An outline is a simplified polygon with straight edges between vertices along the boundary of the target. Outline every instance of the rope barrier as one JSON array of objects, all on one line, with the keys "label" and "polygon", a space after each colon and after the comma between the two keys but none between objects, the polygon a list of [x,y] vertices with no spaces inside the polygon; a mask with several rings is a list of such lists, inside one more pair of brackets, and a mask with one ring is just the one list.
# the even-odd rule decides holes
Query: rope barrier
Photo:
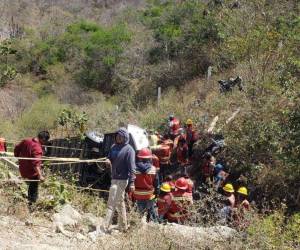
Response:
[{"label": "rope barrier", "polygon": [[76,148],[72,148],[57,146],[51,146],[53,145],[49,146],[51,145],[46,146],[48,145],[43,145],[43,147],[50,148],[56,148],[61,149],[72,150],[83,151],[83,149]]},{"label": "rope barrier", "polygon": [[[22,160],[35,160],[51,162],[54,161],[56,162],[45,164],[42,165],[47,166],[52,166],[73,164],[88,163],[102,163],[106,162],[107,158],[106,157],[97,159],[87,159],[73,158],[51,157],[34,158],[30,157],[15,157],[13,152],[0,152],[0,161],[1,159],[9,161],[9,159]],[[21,183],[36,182],[42,182],[39,180],[20,179],[14,180],[16,179],[13,179],[9,180],[4,180],[0,181],[0,184],[6,183],[13,182],[17,184]],[[109,190],[90,188],[92,187],[83,187],[75,186],[75,188],[83,191],[85,190],[97,192],[102,192],[109,193]],[[84,149],[72,148],[64,147],[48,145],[43,145],[44,147],[49,148],[56,148],[60,149],[73,150],[81,151]],[[74,187],[74,186],[66,183],[62,184],[70,187]],[[15,142],[9,142],[7,143],[15,144]],[[10,148],[13,146],[9,147]]]},{"label": "rope barrier", "polygon": [[0,159],[8,159],[25,160],[29,160],[34,161],[32,160],[39,161],[52,161],[67,162],[84,163],[91,163],[102,162],[106,162],[107,157],[96,159],[87,159],[73,158],[69,158],[51,157],[34,158],[32,157],[23,157],[7,156],[3,155],[5,156],[0,156]]},{"label": "rope barrier", "polygon": [[60,163],[54,163],[44,164],[42,165],[46,167],[49,166],[55,166],[64,165],[75,164],[79,164],[82,162],[62,162]]},{"label": "rope barrier", "polygon": [[[83,151],[83,149],[75,148],[64,147],[60,146],[50,145],[42,145],[42,147],[49,148],[55,148],[59,149],[72,150]],[[19,142],[6,141],[7,144],[14,144],[12,145],[7,145],[8,148],[14,148],[14,145]]]}]

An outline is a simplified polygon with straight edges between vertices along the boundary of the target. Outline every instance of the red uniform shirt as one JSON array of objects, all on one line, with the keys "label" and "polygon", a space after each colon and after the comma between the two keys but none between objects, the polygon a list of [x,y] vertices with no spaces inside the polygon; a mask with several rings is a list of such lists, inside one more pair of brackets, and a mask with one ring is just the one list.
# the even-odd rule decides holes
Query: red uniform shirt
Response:
[{"label": "red uniform shirt", "polygon": [[199,137],[198,132],[193,129],[187,128],[186,133],[186,139],[188,144],[192,143],[197,141]]},{"label": "red uniform shirt", "polygon": [[169,209],[171,205],[172,199],[172,195],[171,193],[167,193],[163,195],[158,196],[157,202],[158,212],[159,216],[165,216],[169,210]]},{"label": "red uniform shirt", "polygon": [[174,118],[171,122],[170,120],[169,126],[170,130],[170,134],[175,135],[177,135],[179,131],[180,127],[180,121],[176,118]]},{"label": "red uniform shirt", "polygon": [[168,165],[170,160],[171,152],[170,146],[163,144],[159,145],[156,149],[153,149],[153,153],[159,158],[159,161],[160,165]]},{"label": "red uniform shirt", "polygon": [[136,168],[135,173],[136,178],[135,181],[135,189],[133,193],[133,198],[137,200],[149,200],[153,198],[154,193],[155,189],[154,185],[155,186],[156,168],[152,165],[148,172],[143,173],[137,170]]},{"label": "red uniform shirt", "polygon": [[184,146],[179,146],[178,144],[176,151],[177,158],[177,162],[180,164],[187,164],[188,162],[188,148],[187,144],[182,145]]},{"label": "red uniform shirt", "polygon": [[5,139],[4,138],[0,138],[0,152],[6,152],[7,151]]},{"label": "red uniform shirt", "polygon": [[215,163],[214,159],[212,160],[205,160],[204,164],[202,166],[202,174],[206,177],[214,176],[213,175],[214,171],[214,167]]},{"label": "red uniform shirt", "polygon": [[167,214],[168,221],[173,222],[184,222],[188,217],[188,211],[190,204],[191,206],[193,202],[191,197],[187,192],[179,190],[177,190],[171,194],[173,194],[173,196],[170,208],[168,213]]},{"label": "red uniform shirt", "polygon": [[[16,157],[35,158],[41,158],[43,155],[42,145],[40,143],[37,138],[29,138],[31,139],[26,139],[21,142],[17,145],[16,145],[14,150],[14,154]],[[22,177],[25,178],[32,179],[37,177],[38,173],[37,169],[41,167],[41,161],[42,160],[39,159],[35,160],[19,160],[19,170]]]}]

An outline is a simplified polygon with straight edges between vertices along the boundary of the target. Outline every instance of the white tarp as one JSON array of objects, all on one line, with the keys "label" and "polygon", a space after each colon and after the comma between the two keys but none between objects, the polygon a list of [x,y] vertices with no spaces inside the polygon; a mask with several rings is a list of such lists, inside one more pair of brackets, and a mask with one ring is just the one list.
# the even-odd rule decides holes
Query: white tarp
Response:
[{"label": "white tarp", "polygon": [[136,148],[136,150],[139,150],[143,148],[149,147],[149,143],[146,131],[143,129],[137,126],[129,124],[127,130],[128,128],[128,131],[131,135],[134,141]]}]

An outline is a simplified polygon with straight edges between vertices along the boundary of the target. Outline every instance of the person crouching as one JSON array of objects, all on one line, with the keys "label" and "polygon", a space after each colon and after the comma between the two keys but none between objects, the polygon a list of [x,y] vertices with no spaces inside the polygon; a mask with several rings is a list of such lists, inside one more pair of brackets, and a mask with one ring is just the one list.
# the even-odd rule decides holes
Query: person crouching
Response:
[{"label": "person crouching", "polygon": [[152,155],[151,150],[147,148],[143,148],[138,152],[137,156],[137,160],[135,172],[136,179],[135,180],[135,189],[133,193],[133,197],[136,202],[138,210],[143,216],[147,211],[147,216],[150,221],[157,221],[158,217],[155,208],[155,195],[158,191],[159,183],[156,168],[152,163]]},{"label": "person crouching", "polygon": [[231,221],[232,213],[233,210],[235,206],[235,197],[234,195],[235,191],[233,186],[231,183],[227,183],[223,188],[223,190],[225,197],[224,205],[222,209],[220,210],[219,214],[220,218],[220,222],[223,224],[226,224]]},{"label": "person crouching", "polygon": [[157,202],[159,221],[160,223],[165,221],[167,220],[166,216],[171,206],[171,204],[173,196],[171,192],[172,190],[170,185],[166,182],[161,185],[160,190],[159,196],[157,200]]},{"label": "person crouching", "polygon": [[176,190],[172,193],[172,200],[170,208],[166,216],[169,222],[181,223],[185,223],[185,222],[189,217],[189,209],[190,207],[193,203],[192,197],[190,195],[187,191],[188,187],[188,183],[186,179],[182,177],[177,180],[176,179],[175,186]]}]

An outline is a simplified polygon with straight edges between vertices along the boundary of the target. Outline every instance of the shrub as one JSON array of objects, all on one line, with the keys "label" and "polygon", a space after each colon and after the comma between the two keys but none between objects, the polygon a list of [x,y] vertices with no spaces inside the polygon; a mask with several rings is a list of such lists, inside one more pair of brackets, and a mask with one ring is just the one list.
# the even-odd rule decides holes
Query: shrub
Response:
[{"label": "shrub", "polygon": [[[167,85],[174,85],[178,86],[184,80],[190,79],[198,75],[205,73],[209,65],[218,65],[218,63],[213,61],[219,59],[215,56],[213,51],[217,51],[222,42],[226,36],[222,29],[222,23],[217,20],[214,12],[204,15],[206,5],[197,1],[185,1],[182,3],[177,3],[173,1],[167,1],[163,3],[159,3],[156,1],[152,1],[153,3],[145,10],[143,19],[145,24],[149,26],[153,31],[153,35],[156,41],[156,46],[150,49],[149,54],[149,61],[152,63],[160,63],[164,61],[169,61],[169,72],[161,70],[162,71],[158,78]],[[173,71],[182,74],[183,78],[175,80],[174,78],[166,78]],[[170,61],[180,66],[178,68],[172,67]]]},{"label": "shrub", "polygon": [[36,135],[39,131],[44,130],[49,130],[54,128],[56,120],[59,114],[64,107],[64,105],[61,105],[54,97],[48,96],[50,97],[44,97],[34,102],[30,108],[24,112],[21,116],[16,122],[15,126],[19,129],[18,133],[21,137],[32,136]]}]

